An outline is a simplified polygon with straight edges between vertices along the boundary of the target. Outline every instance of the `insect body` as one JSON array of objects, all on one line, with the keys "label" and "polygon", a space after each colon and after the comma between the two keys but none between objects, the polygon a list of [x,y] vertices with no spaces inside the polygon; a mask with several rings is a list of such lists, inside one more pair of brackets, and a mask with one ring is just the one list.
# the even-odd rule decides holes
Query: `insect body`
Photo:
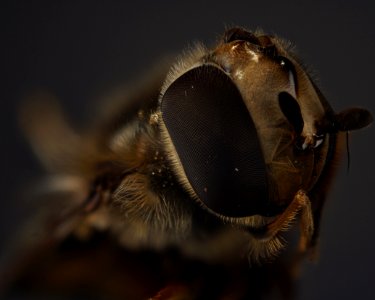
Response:
[{"label": "insect body", "polygon": [[371,114],[365,109],[355,108],[336,114],[309,75],[283,41],[275,37],[251,33],[241,28],[227,30],[217,46],[211,49],[200,46],[174,63],[162,85],[159,79],[154,88],[129,98],[123,106],[105,119],[87,137],[75,138],[56,114],[50,113],[49,126],[37,121],[24,120],[34,148],[44,163],[58,175],[51,186],[71,192],[68,197],[73,204],[54,223],[52,234],[58,240],[74,234],[83,239],[89,238],[92,231],[103,230],[110,232],[120,244],[132,249],[177,247],[185,255],[209,261],[230,260],[238,256],[261,262],[276,256],[283,247],[283,233],[290,228],[294,220],[300,224],[299,252],[304,253],[315,246],[318,235],[320,216],[333,170],[333,163],[339,155],[343,132],[363,128],[372,122]]}]

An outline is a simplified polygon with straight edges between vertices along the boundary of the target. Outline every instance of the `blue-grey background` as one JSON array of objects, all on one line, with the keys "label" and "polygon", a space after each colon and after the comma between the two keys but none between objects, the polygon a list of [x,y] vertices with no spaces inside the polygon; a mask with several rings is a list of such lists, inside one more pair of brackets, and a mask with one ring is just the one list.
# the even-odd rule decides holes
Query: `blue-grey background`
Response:
[{"label": "blue-grey background", "polygon": [[[119,84],[133,80],[145,72],[161,58],[178,53],[190,43],[198,40],[212,45],[226,26],[239,25],[252,29],[259,28],[293,41],[301,57],[318,75],[321,88],[335,109],[340,110],[349,106],[363,106],[375,113],[375,58],[375,10],[373,1],[276,1],[149,1],[19,1],[1,1],[0,8],[0,46],[1,156],[0,241],[4,241],[27,214],[17,195],[22,194],[23,184],[33,181],[39,173],[39,167],[17,127],[16,118],[16,107],[25,93],[36,88],[48,89],[59,98],[71,119],[78,124],[87,116],[87,112],[94,99]],[[322,228],[320,258],[317,264],[306,264],[299,282],[299,299],[374,299],[375,277],[375,179],[375,126],[351,135],[351,152],[352,160],[350,172],[346,173],[344,161],[325,209]]]}]

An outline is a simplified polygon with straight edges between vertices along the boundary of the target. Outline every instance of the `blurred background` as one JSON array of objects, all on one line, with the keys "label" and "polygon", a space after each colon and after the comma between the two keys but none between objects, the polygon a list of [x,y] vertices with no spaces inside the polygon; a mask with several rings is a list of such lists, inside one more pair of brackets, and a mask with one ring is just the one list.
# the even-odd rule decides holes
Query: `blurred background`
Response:
[{"label": "blurred background", "polygon": [[[89,113],[94,102],[117,86],[141,78],[161,59],[178,54],[185,48],[199,40],[211,46],[228,26],[238,25],[253,30],[261,28],[266,32],[280,36],[293,42],[299,55],[319,79],[319,85],[336,111],[352,106],[363,106],[375,113],[374,79],[375,61],[375,3],[370,1],[275,1],[157,1],[25,1],[1,1],[0,7],[1,75],[1,151],[0,242],[4,243],[29,213],[20,199],[25,186],[30,186],[40,177],[41,171],[18,127],[16,117],[17,108],[25,94],[37,89],[44,89],[54,94],[61,102],[67,114],[74,124],[80,125],[90,117]],[[375,125],[365,130],[353,133],[350,140],[351,158],[350,170],[347,174],[345,157],[326,206],[323,218],[319,260],[317,264],[306,263],[298,287],[298,299],[373,299],[375,280],[375,189]]]}]

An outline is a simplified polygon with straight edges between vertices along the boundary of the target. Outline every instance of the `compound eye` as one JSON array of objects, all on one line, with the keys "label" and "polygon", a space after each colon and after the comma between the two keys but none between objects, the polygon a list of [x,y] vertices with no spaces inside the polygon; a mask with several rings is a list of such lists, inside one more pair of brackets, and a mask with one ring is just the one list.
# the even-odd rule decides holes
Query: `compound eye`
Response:
[{"label": "compound eye", "polygon": [[248,111],[241,94],[237,87],[230,77],[220,69],[211,65],[202,65],[188,71],[175,80],[168,88],[162,97],[160,107],[164,124],[176,152],[176,158],[180,163],[180,172],[186,179],[186,188],[195,195],[204,206],[212,212],[228,217],[244,217],[268,212],[269,194],[267,176],[267,169],[256,127],[251,115]]}]

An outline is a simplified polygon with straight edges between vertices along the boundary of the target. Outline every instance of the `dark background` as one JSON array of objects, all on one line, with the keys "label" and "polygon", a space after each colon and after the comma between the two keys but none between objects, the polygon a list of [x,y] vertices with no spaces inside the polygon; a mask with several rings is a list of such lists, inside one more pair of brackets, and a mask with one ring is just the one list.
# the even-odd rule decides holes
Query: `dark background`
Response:
[{"label": "dark background", "polygon": [[[268,33],[272,33],[293,41],[301,57],[318,75],[322,89],[334,108],[338,111],[349,106],[363,106],[375,113],[374,95],[375,9],[371,1],[280,1],[159,1],[78,1],[2,1],[0,5],[1,81],[1,155],[0,242],[8,238],[27,213],[17,195],[22,194],[24,184],[33,181],[39,173],[39,168],[17,126],[16,117],[16,107],[25,93],[37,88],[47,89],[58,97],[72,120],[78,124],[87,117],[87,112],[94,99],[119,84],[133,80],[149,70],[160,58],[178,53],[194,41],[201,41],[211,45],[227,26],[240,25],[253,30],[259,27]],[[299,299],[373,299],[375,283],[375,229],[374,223],[375,203],[375,159],[374,126],[365,130],[353,133],[350,144],[352,160],[350,172],[346,173],[344,160],[325,210],[322,227],[320,259],[317,264],[306,264],[303,274],[299,282]]]}]

